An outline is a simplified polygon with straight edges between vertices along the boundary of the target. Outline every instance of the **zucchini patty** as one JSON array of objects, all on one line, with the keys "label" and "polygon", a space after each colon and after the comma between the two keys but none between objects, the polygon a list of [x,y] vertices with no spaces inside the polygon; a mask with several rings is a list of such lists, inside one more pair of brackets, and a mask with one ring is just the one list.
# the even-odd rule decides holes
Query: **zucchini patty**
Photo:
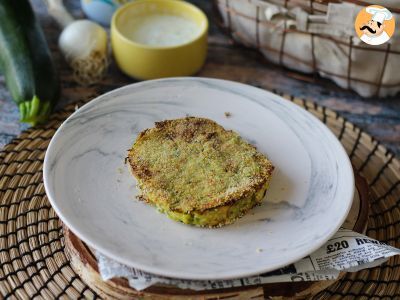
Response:
[{"label": "zucchini patty", "polygon": [[230,130],[226,130],[215,122],[206,118],[188,117],[186,118],[156,122],[154,128],[147,129],[140,133],[133,146],[128,153],[127,161],[141,191],[141,199],[153,205],[173,219],[188,224],[209,227],[216,227],[231,223],[261,202],[267,189],[274,168],[270,161],[254,147],[241,138],[238,134]]}]

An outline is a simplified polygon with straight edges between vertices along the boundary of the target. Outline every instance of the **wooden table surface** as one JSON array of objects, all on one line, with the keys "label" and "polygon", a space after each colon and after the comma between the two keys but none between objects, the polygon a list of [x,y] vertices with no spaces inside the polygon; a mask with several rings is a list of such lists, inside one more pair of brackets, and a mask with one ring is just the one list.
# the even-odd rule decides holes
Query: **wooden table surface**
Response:
[{"label": "wooden table surface", "polygon": [[[312,77],[301,75],[307,78],[306,82],[298,79],[300,74],[266,63],[262,56],[255,51],[235,44],[216,26],[211,1],[192,0],[192,1],[206,12],[211,23],[209,39],[209,48],[207,61],[199,76],[227,79],[244,83],[270,90],[274,90],[315,101],[319,104],[337,111],[343,116],[370,134],[385,145],[388,149],[400,156],[400,95],[391,98],[381,99],[375,98],[365,99],[352,92],[346,91],[336,86],[331,81],[320,79],[314,81]],[[55,22],[48,16],[42,0],[31,0],[43,26],[51,49],[61,77],[62,87],[62,95],[58,107],[85,97],[92,97],[136,81],[122,74],[113,63],[106,77],[98,84],[88,87],[82,87],[73,82],[70,69],[61,56],[57,47],[57,41],[60,31]],[[17,107],[11,101],[10,96],[6,90],[4,78],[0,76],[0,147],[28,126],[19,123]],[[68,8],[76,18],[84,18],[78,0],[68,1]]]}]

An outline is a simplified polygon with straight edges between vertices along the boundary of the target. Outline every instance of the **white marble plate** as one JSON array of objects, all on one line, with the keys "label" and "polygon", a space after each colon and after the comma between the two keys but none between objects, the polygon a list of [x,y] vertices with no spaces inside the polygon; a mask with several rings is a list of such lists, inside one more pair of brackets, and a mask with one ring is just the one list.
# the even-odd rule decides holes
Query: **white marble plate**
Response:
[{"label": "white marble plate", "polygon": [[[354,189],[353,173],[348,157],[338,140],[321,122],[300,107],[271,93],[246,85],[228,81],[200,78],[179,78],[143,82],[123,87],[101,96],[82,107],[65,121],[53,138],[46,154],[44,165],[44,179],[46,191],[52,205],[63,222],[81,239],[107,256],[127,265],[159,275],[185,279],[226,279],[249,276],[278,268],[298,260],[317,249],[335,233],[345,219],[351,205]],[[144,129],[153,126],[155,121],[183,117],[188,115],[206,117],[214,120],[226,128],[235,130],[269,157],[276,167],[270,189],[263,204],[232,225],[216,229],[196,228],[173,221],[150,206],[137,200],[135,182],[124,163],[124,159],[138,133]],[[225,112],[229,112],[232,116],[226,117]]]}]

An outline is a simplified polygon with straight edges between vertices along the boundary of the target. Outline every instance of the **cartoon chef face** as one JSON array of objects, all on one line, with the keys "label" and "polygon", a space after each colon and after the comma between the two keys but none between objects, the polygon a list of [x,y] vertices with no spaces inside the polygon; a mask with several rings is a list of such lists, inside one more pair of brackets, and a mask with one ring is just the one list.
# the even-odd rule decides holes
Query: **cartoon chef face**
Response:
[{"label": "cartoon chef face", "polygon": [[370,21],[369,21],[360,28],[361,31],[363,31],[363,33],[370,37],[377,36],[381,35],[385,28],[385,24],[380,23],[382,22],[375,21],[371,19]]},{"label": "cartoon chef face", "polygon": [[368,13],[372,15],[372,18],[359,29],[366,35],[370,37],[375,37],[379,36],[383,33],[386,26],[384,25],[385,20],[389,20],[393,17],[392,16],[389,10],[385,9],[386,8],[367,7],[366,10]]},{"label": "cartoon chef face", "polygon": [[356,32],[361,41],[365,42],[366,44],[375,46],[377,45],[381,45],[389,41],[394,31],[395,22],[394,21],[394,17],[390,11],[387,8],[374,6],[369,6],[360,11],[355,21],[355,26]]}]

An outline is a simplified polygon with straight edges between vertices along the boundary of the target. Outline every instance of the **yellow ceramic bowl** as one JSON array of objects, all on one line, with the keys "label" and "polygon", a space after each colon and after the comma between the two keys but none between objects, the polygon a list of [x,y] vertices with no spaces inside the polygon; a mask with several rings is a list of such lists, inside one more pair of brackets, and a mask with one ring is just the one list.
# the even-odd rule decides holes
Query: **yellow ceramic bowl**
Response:
[{"label": "yellow ceramic bowl", "polygon": [[[207,50],[207,41],[208,21],[206,15],[199,9],[193,5],[183,1],[175,0],[139,0],[128,3],[117,10],[112,19],[111,30],[111,39],[114,57],[120,69],[129,76],[139,79],[152,79],[165,77],[186,76],[191,75],[199,71],[205,61]],[[169,15],[183,17],[192,21],[199,27],[198,34],[191,39],[175,46],[152,46],[136,42],[128,37],[129,23],[135,18],[141,18],[152,15]]]}]

